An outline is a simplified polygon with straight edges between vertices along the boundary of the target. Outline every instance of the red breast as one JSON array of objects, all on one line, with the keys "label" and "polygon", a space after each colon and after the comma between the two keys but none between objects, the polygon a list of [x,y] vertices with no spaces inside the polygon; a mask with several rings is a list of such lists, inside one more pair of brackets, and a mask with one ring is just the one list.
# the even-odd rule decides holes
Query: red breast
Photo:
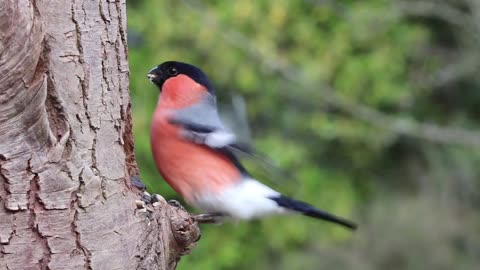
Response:
[{"label": "red breast", "polygon": [[186,75],[181,74],[174,77],[170,78],[163,84],[162,89],[159,100],[156,110],[176,109],[180,109],[198,103],[204,95],[208,92],[206,88],[196,82]]},{"label": "red breast", "polygon": [[152,150],[155,162],[162,176],[172,188],[189,202],[195,201],[195,196],[207,192],[220,192],[225,188],[234,184],[242,177],[237,168],[223,155],[207,147],[189,142],[181,138],[180,132],[180,128],[169,123],[168,120],[172,113],[177,109],[192,105],[199,101],[206,92],[205,88],[188,77],[184,75],[179,75],[167,80],[162,87],[162,92],[152,121],[151,132],[151,140]]}]

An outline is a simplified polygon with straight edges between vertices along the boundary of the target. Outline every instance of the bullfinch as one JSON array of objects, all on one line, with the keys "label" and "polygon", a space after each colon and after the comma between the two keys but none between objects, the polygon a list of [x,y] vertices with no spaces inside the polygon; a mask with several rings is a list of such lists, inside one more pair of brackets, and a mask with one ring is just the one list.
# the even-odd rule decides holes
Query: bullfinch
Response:
[{"label": "bullfinch", "polygon": [[151,146],[156,166],[165,181],[191,205],[206,212],[205,216],[248,220],[276,214],[298,213],[338,224],[350,229],[355,229],[357,224],[316,208],[309,204],[288,197],[257,181],[239,161],[238,154],[242,152],[249,153],[253,150],[238,142],[234,133],[225,127],[218,114],[215,94],[211,83],[203,71],[190,64],[173,61],[167,61],[151,69],[147,75],[148,79],[159,88],[160,94],[151,125]]}]

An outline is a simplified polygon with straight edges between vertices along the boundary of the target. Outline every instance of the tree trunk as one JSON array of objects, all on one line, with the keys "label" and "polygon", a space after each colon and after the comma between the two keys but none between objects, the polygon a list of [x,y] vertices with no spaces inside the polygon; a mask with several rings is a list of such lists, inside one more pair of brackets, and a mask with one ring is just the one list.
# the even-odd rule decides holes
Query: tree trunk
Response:
[{"label": "tree trunk", "polygon": [[128,82],[129,73],[127,58],[125,1],[87,0],[2,0],[0,7],[0,269],[173,269],[181,255],[186,252],[199,236],[198,226],[184,210],[169,205],[163,201],[149,213],[137,211],[135,203],[141,192],[131,185],[130,176],[138,174],[134,157]]}]

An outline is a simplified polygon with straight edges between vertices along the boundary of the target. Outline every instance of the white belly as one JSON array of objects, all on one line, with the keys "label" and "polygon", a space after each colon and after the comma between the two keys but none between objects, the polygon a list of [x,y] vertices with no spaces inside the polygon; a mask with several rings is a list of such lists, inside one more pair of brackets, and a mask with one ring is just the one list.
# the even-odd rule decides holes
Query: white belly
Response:
[{"label": "white belly", "polygon": [[252,219],[268,215],[286,213],[286,210],[278,206],[276,202],[268,198],[271,197],[279,196],[279,193],[265,185],[253,179],[246,179],[233,186],[227,188],[222,192],[214,194],[213,193],[200,195],[192,202],[195,207],[207,212],[218,212],[226,214],[235,219]]}]

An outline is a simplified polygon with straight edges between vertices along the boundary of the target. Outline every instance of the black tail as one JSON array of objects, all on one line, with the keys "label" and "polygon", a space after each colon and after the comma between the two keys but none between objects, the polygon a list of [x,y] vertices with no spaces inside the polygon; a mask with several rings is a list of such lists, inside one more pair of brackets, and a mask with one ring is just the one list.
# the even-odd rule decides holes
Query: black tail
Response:
[{"label": "black tail", "polygon": [[306,203],[289,198],[283,195],[280,195],[276,197],[270,197],[271,200],[275,201],[278,205],[287,209],[302,213],[302,214],[307,216],[324,220],[338,224],[346,227],[353,230],[357,228],[356,224],[350,221],[336,216],[327,212],[317,209],[311,205]]}]

